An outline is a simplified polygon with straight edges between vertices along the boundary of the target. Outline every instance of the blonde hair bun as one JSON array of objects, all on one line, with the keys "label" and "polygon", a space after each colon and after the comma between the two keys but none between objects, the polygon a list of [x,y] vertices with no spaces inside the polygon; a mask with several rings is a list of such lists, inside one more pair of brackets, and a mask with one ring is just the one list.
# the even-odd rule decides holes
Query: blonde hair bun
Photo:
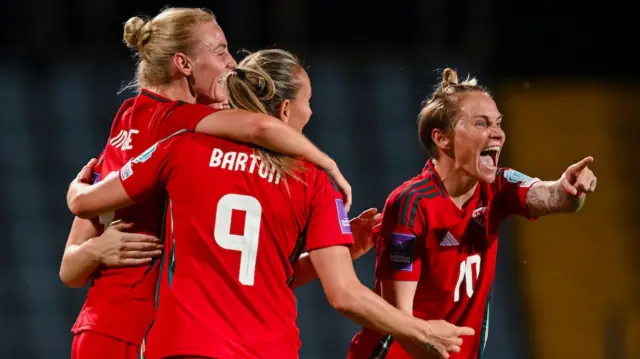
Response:
[{"label": "blonde hair bun", "polygon": [[123,37],[124,41],[129,48],[136,49],[138,48],[141,42],[141,38],[142,30],[147,21],[137,16],[132,17],[125,23]]}]

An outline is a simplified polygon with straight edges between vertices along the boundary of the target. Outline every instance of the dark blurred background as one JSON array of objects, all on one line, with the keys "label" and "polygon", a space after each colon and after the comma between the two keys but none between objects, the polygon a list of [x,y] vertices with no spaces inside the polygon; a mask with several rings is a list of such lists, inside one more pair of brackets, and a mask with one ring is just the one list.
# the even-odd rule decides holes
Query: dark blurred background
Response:
[{"label": "dark blurred background", "polygon": [[[622,6],[610,1],[589,5],[578,1],[436,0],[380,2],[323,0],[229,0],[172,2],[174,6],[206,6],[214,11],[233,50],[280,47],[297,53],[308,66],[313,85],[313,118],[305,133],[338,161],[354,188],[355,203],[351,216],[370,206],[381,208],[389,191],[419,171],[426,158],[418,145],[415,121],[420,104],[437,81],[437,70],[449,66],[473,75],[491,88],[505,117],[508,142],[501,162],[531,175],[555,180],[567,166],[590,154],[596,158],[593,168],[599,178],[599,188],[578,215],[542,219],[537,224],[516,220],[504,224],[486,359],[640,358],[639,220],[634,204],[639,199],[637,167],[640,97],[637,67],[637,19],[629,5]],[[117,107],[131,93],[117,94],[119,88],[133,77],[134,62],[122,41],[122,23],[135,14],[155,15],[166,3],[155,0],[28,0],[1,2],[0,106],[3,110],[0,123],[1,225],[6,231],[0,258],[0,358],[68,358],[72,337],[69,330],[83,302],[85,290],[64,288],[58,277],[58,269],[71,220],[64,201],[67,184],[89,157],[102,151]],[[318,282],[298,290],[303,359],[345,358],[349,341],[358,328],[329,307]],[[371,286],[374,258],[371,253],[356,263],[361,280]]]}]

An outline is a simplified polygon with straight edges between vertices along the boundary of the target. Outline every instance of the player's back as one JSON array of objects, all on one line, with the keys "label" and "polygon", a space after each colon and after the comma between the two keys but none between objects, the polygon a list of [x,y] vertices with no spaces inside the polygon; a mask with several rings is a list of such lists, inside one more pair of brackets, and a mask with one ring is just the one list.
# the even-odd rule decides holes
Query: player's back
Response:
[{"label": "player's back", "polygon": [[[341,202],[326,173],[302,161],[303,171],[297,173],[300,180],[284,176],[264,165],[252,147],[212,137],[188,133],[172,147],[170,161],[172,170],[167,181],[167,188],[170,198],[170,254],[160,291],[158,314],[147,339],[146,357],[154,359],[169,355],[195,355],[219,358],[296,358],[299,347],[295,298],[287,282],[293,272],[291,261],[301,247],[301,234],[311,230],[309,248],[349,243],[351,239],[346,212],[338,213]],[[331,203],[331,227],[322,222],[323,211],[328,207]],[[325,227],[327,242],[318,235],[320,227]],[[345,240],[339,239],[346,231]],[[346,226],[339,218],[346,220]]]},{"label": "player's back", "polygon": [[[155,261],[147,266],[116,268],[103,268],[95,274],[84,305],[72,331],[92,330],[139,345],[155,313],[155,290],[157,281],[158,267]],[[202,118],[215,110],[207,107],[170,100],[143,89],[139,95],[124,102],[113,121],[109,139],[96,167],[94,179],[98,181],[114,171],[118,171],[129,160],[136,157],[154,143],[179,129],[193,127]],[[104,229],[114,220],[121,220],[133,224],[132,232],[159,236],[165,199],[164,195],[157,195],[144,202],[113,212],[101,215],[97,220],[97,227]]]},{"label": "player's back", "polygon": [[[124,102],[114,120],[108,143],[100,157],[96,169],[99,178],[103,178],[110,173],[119,170],[125,163],[139,155],[156,142],[174,132],[165,133],[174,130],[164,128],[172,112],[185,104],[179,101],[173,101],[143,90],[139,95]],[[162,196],[158,196],[144,203],[138,204],[100,216],[100,223],[106,227],[114,220],[123,220],[134,224],[132,231],[157,236],[160,229],[161,216],[163,200]],[[118,269],[107,269],[102,272],[128,272],[133,268],[120,268]],[[121,276],[134,281],[136,276]]]}]

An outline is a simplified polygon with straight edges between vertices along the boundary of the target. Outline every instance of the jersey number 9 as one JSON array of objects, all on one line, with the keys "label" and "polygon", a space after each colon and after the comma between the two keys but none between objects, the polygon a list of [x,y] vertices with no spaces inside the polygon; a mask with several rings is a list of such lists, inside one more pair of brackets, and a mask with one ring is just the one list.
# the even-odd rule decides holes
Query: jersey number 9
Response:
[{"label": "jersey number 9", "polygon": [[[257,199],[251,196],[232,194],[227,194],[222,197],[218,203],[216,213],[216,218],[214,230],[214,238],[216,242],[221,248],[241,252],[241,256],[239,272],[239,280],[242,285],[253,286],[255,277],[255,270],[257,258],[262,210],[261,205]],[[231,234],[231,223],[233,210],[245,211],[246,215],[244,230],[243,235]]]}]

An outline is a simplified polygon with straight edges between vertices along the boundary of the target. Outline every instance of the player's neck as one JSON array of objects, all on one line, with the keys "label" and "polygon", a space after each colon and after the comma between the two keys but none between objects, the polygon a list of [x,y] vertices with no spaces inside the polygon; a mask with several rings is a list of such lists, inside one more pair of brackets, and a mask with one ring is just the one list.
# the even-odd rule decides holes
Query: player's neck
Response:
[{"label": "player's neck", "polygon": [[438,174],[451,200],[460,208],[472,197],[476,189],[478,183],[477,179],[470,176],[460,168],[456,168],[454,161],[447,159],[437,160],[433,160],[434,167]]},{"label": "player's neck", "polygon": [[182,101],[188,103],[195,103],[195,97],[192,95],[190,90],[186,81],[176,81],[168,85],[148,88],[149,90],[174,101]]}]

